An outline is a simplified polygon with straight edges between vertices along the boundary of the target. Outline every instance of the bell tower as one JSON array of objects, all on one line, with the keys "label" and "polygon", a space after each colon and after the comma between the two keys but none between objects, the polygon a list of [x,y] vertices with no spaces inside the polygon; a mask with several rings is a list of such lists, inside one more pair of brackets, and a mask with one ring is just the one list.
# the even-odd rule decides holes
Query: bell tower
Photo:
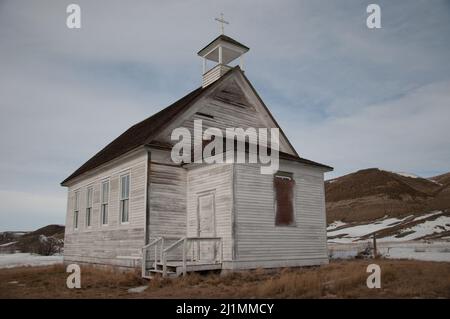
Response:
[{"label": "bell tower", "polygon": [[[202,87],[206,87],[217,80],[233,67],[228,64],[239,58],[239,66],[243,71],[243,56],[249,49],[249,48],[228,36],[224,35],[224,24],[230,24],[223,19],[223,14],[221,14],[221,18],[214,19],[221,24],[221,34],[197,53],[203,60],[203,76]],[[208,68],[208,61],[213,61],[213,67]]]}]

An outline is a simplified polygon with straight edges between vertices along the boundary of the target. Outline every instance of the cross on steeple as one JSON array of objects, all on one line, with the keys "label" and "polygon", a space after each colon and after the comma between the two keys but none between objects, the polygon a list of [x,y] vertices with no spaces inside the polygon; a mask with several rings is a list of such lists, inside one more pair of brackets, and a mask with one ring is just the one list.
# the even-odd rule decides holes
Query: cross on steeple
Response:
[{"label": "cross on steeple", "polygon": [[224,34],[224,24],[229,24],[229,22],[224,20],[224,15],[223,13],[220,14],[220,18],[216,18],[214,19],[220,23],[221,34]]}]

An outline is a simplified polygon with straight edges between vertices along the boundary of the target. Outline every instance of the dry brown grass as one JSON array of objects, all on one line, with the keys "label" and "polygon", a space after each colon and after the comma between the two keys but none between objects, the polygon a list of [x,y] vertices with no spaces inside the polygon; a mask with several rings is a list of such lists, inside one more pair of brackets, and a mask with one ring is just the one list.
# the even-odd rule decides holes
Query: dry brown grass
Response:
[{"label": "dry brown grass", "polygon": [[0,298],[104,298],[126,296],[128,295],[126,288],[141,285],[147,283],[136,273],[126,273],[105,269],[96,268],[87,266],[82,268],[81,275],[82,289],[68,289],[66,286],[66,279],[69,274],[65,272],[65,268],[62,264],[53,266],[39,267],[24,267],[8,269],[0,269]]},{"label": "dry brown grass", "polygon": [[[450,263],[380,259],[373,261],[357,260],[333,262],[328,265],[320,267],[270,270],[260,269],[230,274],[225,276],[210,273],[206,275],[194,274],[175,279],[156,278],[148,282],[141,279],[138,273],[124,273],[90,267],[82,267],[82,289],[68,289],[65,284],[67,275],[63,266],[39,267],[28,267],[0,270],[0,298],[202,298],[417,298],[450,298]],[[382,289],[367,289],[366,284],[367,277],[366,268],[369,263],[378,263],[381,267]],[[142,293],[128,293],[127,289],[145,284],[149,287]]]}]

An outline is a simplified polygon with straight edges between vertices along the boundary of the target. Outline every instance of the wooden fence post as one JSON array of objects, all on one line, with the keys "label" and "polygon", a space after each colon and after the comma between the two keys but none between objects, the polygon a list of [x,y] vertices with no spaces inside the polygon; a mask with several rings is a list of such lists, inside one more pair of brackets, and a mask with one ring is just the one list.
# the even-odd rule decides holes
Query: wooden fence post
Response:
[{"label": "wooden fence post", "polygon": [[376,236],[375,232],[373,235],[373,258],[377,258],[378,255],[377,250]]}]

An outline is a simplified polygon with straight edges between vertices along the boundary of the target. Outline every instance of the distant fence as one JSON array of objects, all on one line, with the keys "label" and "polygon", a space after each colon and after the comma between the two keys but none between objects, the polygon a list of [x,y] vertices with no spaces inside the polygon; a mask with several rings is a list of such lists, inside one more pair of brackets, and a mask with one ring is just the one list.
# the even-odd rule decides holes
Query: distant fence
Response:
[{"label": "distant fence", "polygon": [[[389,242],[377,241],[377,252],[381,257],[397,259],[411,259],[437,261],[445,261],[450,262],[450,242],[443,241],[435,242],[418,241],[398,242]],[[330,259],[345,259],[354,258],[360,256],[371,255],[373,251],[373,244],[370,240],[366,242],[346,243],[328,243],[328,251]]]}]

